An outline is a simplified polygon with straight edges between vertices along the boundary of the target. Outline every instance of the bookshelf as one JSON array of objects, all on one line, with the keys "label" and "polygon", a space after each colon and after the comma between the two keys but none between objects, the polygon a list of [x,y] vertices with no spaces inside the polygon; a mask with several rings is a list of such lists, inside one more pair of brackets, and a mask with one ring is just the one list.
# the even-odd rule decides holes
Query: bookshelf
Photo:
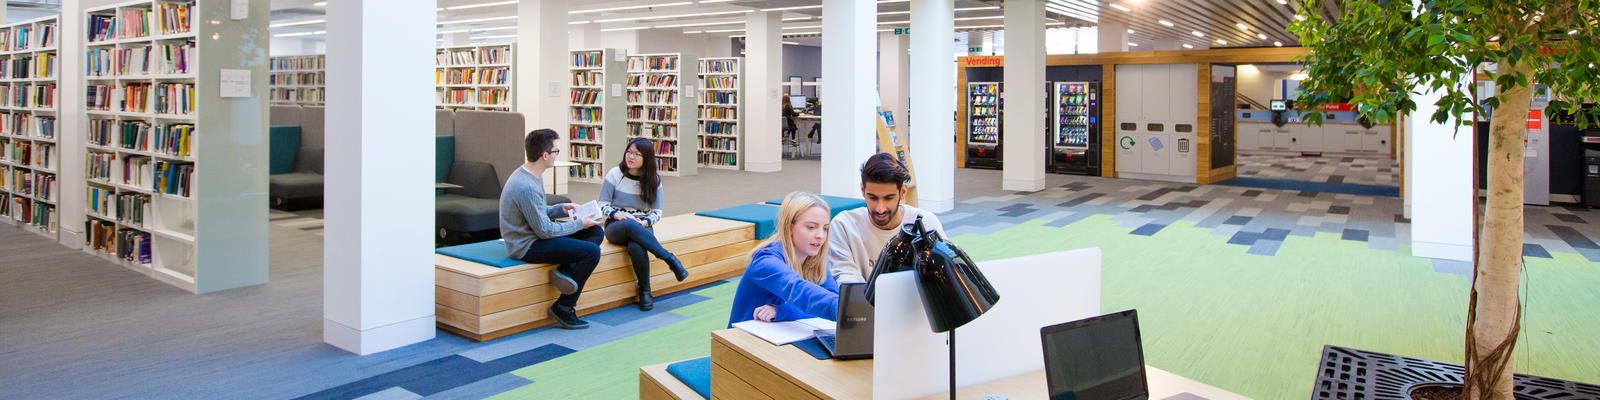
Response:
[{"label": "bookshelf", "polygon": [[271,57],[269,67],[269,99],[272,104],[315,106],[325,105],[325,55],[303,55],[301,56],[289,56]]},{"label": "bookshelf", "polygon": [[440,47],[436,51],[436,79],[437,107],[443,109],[460,110],[515,111],[514,95],[515,79],[514,56],[515,44]]},{"label": "bookshelf", "polygon": [[744,112],[741,100],[743,63],[740,57],[700,58],[700,94],[699,120],[697,134],[699,151],[698,164],[709,168],[738,170],[742,168],[743,151],[742,140],[742,119]]},{"label": "bookshelf", "polygon": [[697,124],[697,115],[680,110],[698,110],[698,96],[681,94],[696,93],[695,85],[681,79],[682,67],[699,65],[696,56],[681,53],[643,54],[627,57],[627,127],[628,137],[647,137],[655,144],[659,174],[667,176],[682,176],[697,174],[697,162],[679,160],[697,154],[698,140],[682,140],[680,128]]},{"label": "bookshelf", "polygon": [[57,130],[58,102],[58,66],[57,61],[58,17],[51,16],[0,27],[0,220],[53,239],[59,236],[59,185],[60,157]]},{"label": "bookshelf", "polygon": [[[85,10],[85,103],[77,105],[84,112],[84,181],[85,216],[85,251],[191,292],[206,292],[266,282],[266,268],[265,183],[261,169],[239,166],[265,163],[266,88],[256,85],[246,98],[221,98],[220,69],[248,69],[252,82],[266,81],[265,37],[245,33],[265,30],[265,4],[251,4],[250,19],[230,20],[227,0],[143,0]],[[209,24],[194,22],[204,20],[223,21]]]},{"label": "bookshelf", "polygon": [[568,160],[579,165],[568,168],[569,177],[574,181],[593,183],[600,183],[609,167],[619,164],[628,139],[623,134],[625,127],[624,103],[621,87],[626,73],[624,63],[616,60],[617,50],[611,49],[571,50],[570,74],[571,72],[569,111]]}]

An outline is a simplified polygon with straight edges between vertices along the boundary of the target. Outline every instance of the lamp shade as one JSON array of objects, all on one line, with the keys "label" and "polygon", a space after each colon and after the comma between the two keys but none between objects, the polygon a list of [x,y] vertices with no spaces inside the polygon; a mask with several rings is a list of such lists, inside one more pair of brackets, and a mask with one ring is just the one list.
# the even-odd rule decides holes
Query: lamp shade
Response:
[{"label": "lamp shade", "polygon": [[974,320],[990,309],[999,299],[999,295],[964,251],[944,238],[936,231],[926,231],[920,215],[913,223],[904,225],[900,233],[886,244],[864,289],[868,302],[874,302],[876,280],[881,274],[904,271],[914,271],[927,318],[934,332],[946,332]]}]

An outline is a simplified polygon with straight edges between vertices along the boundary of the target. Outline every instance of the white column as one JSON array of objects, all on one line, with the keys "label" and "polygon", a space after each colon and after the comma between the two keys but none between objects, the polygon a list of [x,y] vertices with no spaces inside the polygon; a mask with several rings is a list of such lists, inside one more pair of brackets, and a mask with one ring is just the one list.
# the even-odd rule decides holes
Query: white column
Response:
[{"label": "white column", "polygon": [[757,172],[774,172],[782,170],[781,141],[782,134],[781,97],[783,92],[779,86],[782,75],[783,51],[781,41],[781,12],[758,12],[748,13],[744,84],[746,101],[744,122],[745,126],[745,170]]},{"label": "white column", "polygon": [[461,32],[457,32],[449,33],[444,35],[444,46],[450,47],[451,46],[463,46],[470,45],[470,33],[465,31]]},{"label": "white column", "polygon": [[1157,38],[1151,40],[1151,50],[1178,50],[1182,49],[1180,45],[1180,39],[1173,37],[1167,38]]},{"label": "white column", "polygon": [[900,135],[908,135],[910,131],[907,117],[909,52],[908,47],[909,43],[907,35],[896,35],[892,32],[880,32],[878,41],[879,45],[879,75],[878,88],[884,110],[891,112]]},{"label": "white column", "polygon": [[602,48],[601,39],[600,24],[594,23],[586,23],[575,25],[569,25],[569,31],[571,36],[569,40],[569,47],[572,49],[595,49]]},{"label": "white column", "polygon": [[338,0],[327,4],[327,132],[338,132],[325,138],[325,217],[323,284],[324,342],[363,356],[431,339],[435,336],[432,223],[397,224],[393,221],[413,221],[434,214],[433,163],[434,153],[433,131],[414,129],[434,125],[433,59],[435,12],[433,3],[370,0]]},{"label": "white column", "polygon": [[58,82],[56,103],[59,109],[58,128],[58,186],[59,193],[58,222],[59,240],[65,246],[76,249],[83,245],[84,207],[64,205],[85,205],[86,187],[81,182],[84,175],[84,131],[86,123],[82,105],[85,92],[82,61],[83,23],[81,1],[77,0],[61,0],[60,5],[62,18],[58,18],[57,40],[58,52],[56,71]]},{"label": "white column", "polygon": [[[559,134],[556,149],[567,149],[568,126],[566,109],[569,102],[569,91],[567,1],[522,1],[517,4],[518,27],[517,34],[515,94],[517,111],[524,116],[525,124],[522,134],[543,128],[552,129]],[[553,167],[543,175],[547,193],[567,191],[554,185],[566,186],[567,179],[555,180]],[[559,156],[564,160],[569,156],[570,151],[562,151]]]},{"label": "white column", "polygon": [[1044,0],[1013,0],[1006,4],[1004,24],[1009,41],[1009,48],[1003,69],[1005,109],[1002,134],[1003,176],[1002,186],[1004,190],[1030,192],[1043,190],[1045,186],[1045,121],[1040,117],[1045,115],[1044,80],[1045,65]]},{"label": "white column", "polygon": [[[1473,165],[1473,137],[1471,121],[1467,121],[1456,130],[1454,119],[1440,124],[1431,122],[1431,117],[1437,109],[1434,105],[1442,93],[1429,91],[1426,87],[1417,87],[1418,92],[1425,94],[1412,96],[1418,108],[1405,118],[1409,126],[1407,133],[1407,172],[1411,178],[1405,181],[1411,186],[1406,195],[1413,203],[1427,206],[1411,208],[1412,252],[1413,256],[1466,261],[1472,261],[1473,209],[1476,193],[1472,175]],[[1470,85],[1470,81],[1460,85]]]},{"label": "white column", "polygon": [[876,108],[879,99],[875,89],[876,15],[876,3],[869,1],[846,0],[823,0],[822,77],[824,87],[820,87],[823,112],[821,181],[821,193],[827,195],[860,198],[859,166],[876,151]]},{"label": "white column", "polygon": [[935,212],[949,211],[954,205],[953,177],[955,165],[954,124],[953,116],[956,108],[955,94],[954,54],[948,50],[953,40],[953,0],[911,0],[910,5],[912,34],[910,38],[910,110],[917,110],[911,117],[911,123],[916,129],[912,133],[910,151],[918,185],[918,200],[920,208]]},{"label": "white column", "polygon": [[1125,23],[1105,21],[1103,20],[1098,24],[1097,31],[1097,48],[1100,53],[1129,51],[1127,30],[1129,26]]}]

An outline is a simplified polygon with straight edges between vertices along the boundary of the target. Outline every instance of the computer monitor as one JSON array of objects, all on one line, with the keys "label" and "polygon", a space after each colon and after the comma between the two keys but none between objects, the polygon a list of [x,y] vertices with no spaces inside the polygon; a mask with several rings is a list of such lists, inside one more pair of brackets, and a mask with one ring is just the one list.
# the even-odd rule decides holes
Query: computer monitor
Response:
[{"label": "computer monitor", "polygon": [[1041,328],[1045,365],[1050,398],[1054,400],[1080,400],[1095,399],[1118,400],[1146,400],[1149,395],[1135,310],[1129,310]]},{"label": "computer monitor", "polygon": [[807,97],[803,95],[791,95],[790,98],[791,106],[797,108],[803,108],[807,106]]},{"label": "computer monitor", "polygon": [[1282,100],[1271,100],[1269,105],[1270,111],[1284,111],[1287,109],[1287,105],[1286,101]]}]

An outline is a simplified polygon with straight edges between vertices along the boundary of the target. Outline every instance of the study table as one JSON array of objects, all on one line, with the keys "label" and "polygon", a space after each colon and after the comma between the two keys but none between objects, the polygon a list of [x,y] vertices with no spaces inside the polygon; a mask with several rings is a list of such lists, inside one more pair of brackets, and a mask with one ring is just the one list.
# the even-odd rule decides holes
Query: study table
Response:
[{"label": "study table", "polygon": [[[711,399],[872,399],[873,360],[818,360],[794,346],[775,346],[738,328],[712,332],[711,360],[712,364]],[[1245,399],[1245,397],[1153,367],[1145,366],[1152,400],[1173,399]],[[1039,370],[1025,374],[959,389],[958,399],[980,399],[988,395],[1001,395],[1013,399],[1045,399],[1047,390],[1044,371]],[[939,394],[926,399],[947,399],[948,394]],[[946,376],[929,377],[943,381]]]}]

